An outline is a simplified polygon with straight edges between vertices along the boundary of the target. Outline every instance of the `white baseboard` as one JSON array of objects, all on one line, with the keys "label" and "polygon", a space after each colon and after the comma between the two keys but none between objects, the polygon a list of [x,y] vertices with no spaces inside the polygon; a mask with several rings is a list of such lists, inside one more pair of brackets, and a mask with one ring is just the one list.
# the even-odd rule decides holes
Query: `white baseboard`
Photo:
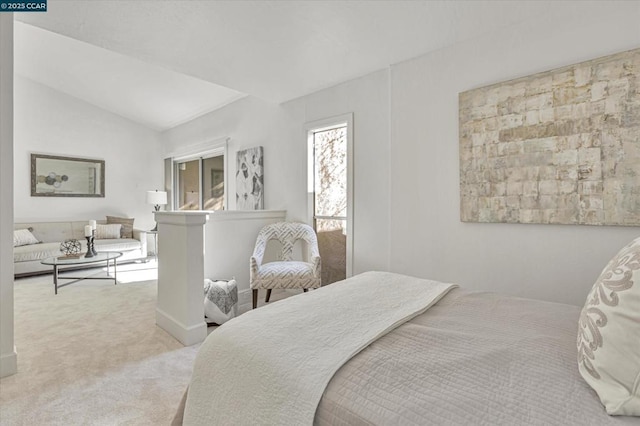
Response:
[{"label": "white baseboard", "polygon": [[175,338],[185,346],[190,346],[202,342],[207,336],[207,326],[203,319],[201,323],[191,326],[186,326],[162,310],[156,307],[156,325],[157,325]]},{"label": "white baseboard", "polygon": [[238,292],[238,313],[245,312],[252,309],[252,289],[246,289]]},{"label": "white baseboard", "polygon": [[0,356],[0,377],[6,377],[17,373],[17,353],[15,345],[12,353],[4,354]]},{"label": "white baseboard", "polygon": [[[243,313],[248,311],[252,309],[252,292],[251,288],[246,290],[240,291],[238,293],[238,314]],[[281,292],[288,293],[292,295],[300,293],[301,289],[274,289],[274,294]],[[265,298],[265,290],[260,290],[260,297]]]}]

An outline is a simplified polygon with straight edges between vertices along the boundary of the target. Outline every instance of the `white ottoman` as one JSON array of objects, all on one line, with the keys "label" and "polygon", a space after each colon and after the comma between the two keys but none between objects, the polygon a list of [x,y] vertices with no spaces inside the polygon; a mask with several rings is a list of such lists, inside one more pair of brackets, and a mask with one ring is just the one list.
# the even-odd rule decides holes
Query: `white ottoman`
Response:
[{"label": "white ottoman", "polygon": [[227,281],[223,280],[214,281],[209,279],[204,279],[204,307],[206,322],[220,325],[237,315],[237,308],[238,296],[237,287],[235,279]]}]

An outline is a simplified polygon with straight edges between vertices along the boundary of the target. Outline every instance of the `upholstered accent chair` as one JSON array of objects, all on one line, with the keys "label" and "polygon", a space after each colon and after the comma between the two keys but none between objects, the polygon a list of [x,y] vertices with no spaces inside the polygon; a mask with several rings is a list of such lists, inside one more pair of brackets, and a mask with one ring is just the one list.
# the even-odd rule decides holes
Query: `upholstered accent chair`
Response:
[{"label": "upholstered accent chair", "polygon": [[[264,226],[259,232],[253,254],[250,259],[250,285],[253,297],[253,308],[257,308],[258,289],[267,289],[265,302],[269,302],[272,288],[287,289],[300,288],[306,291],[311,288],[319,288],[321,284],[321,263],[316,234],[312,227],[303,223],[287,222],[280,222]],[[278,261],[263,263],[264,254],[269,240],[277,240],[283,246]],[[293,251],[295,243],[300,240],[306,243],[307,251],[306,261],[299,261],[293,260]]]}]

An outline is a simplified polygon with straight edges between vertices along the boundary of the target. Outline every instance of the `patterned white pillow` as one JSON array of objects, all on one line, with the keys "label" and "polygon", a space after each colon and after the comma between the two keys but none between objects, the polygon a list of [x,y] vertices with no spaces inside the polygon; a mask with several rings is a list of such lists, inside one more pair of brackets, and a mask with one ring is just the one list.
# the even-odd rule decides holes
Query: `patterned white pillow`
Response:
[{"label": "patterned white pillow", "polygon": [[622,249],[606,266],[590,291],[580,316],[577,342],[579,371],[587,383],[596,391],[608,414],[619,415],[640,416],[640,237]]},{"label": "patterned white pillow", "polygon": [[14,230],[13,245],[15,247],[27,245],[38,244],[40,243],[31,232],[29,229],[21,229],[19,230]]},{"label": "patterned white pillow", "polygon": [[96,227],[95,239],[119,239],[121,236],[121,230],[122,224],[110,224],[104,225],[98,224]]},{"label": "patterned white pillow", "polygon": [[205,295],[204,302],[204,309],[205,315],[208,321],[220,325],[235,317],[237,309],[238,297],[237,285],[235,279],[228,281],[213,281],[209,279],[204,279],[204,291]]}]

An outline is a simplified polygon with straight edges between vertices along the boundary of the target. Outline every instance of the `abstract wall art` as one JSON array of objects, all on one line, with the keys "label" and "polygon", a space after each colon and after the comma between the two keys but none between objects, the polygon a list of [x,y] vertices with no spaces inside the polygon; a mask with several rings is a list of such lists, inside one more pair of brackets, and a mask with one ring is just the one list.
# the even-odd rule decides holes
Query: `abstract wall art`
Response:
[{"label": "abstract wall art", "polygon": [[460,191],[461,221],[476,222],[610,225],[640,225],[640,48],[625,52],[465,92],[459,95]]},{"label": "abstract wall art", "polygon": [[263,146],[237,151],[236,188],[236,210],[260,210],[264,208],[264,193],[263,189],[264,181],[263,158]]}]

